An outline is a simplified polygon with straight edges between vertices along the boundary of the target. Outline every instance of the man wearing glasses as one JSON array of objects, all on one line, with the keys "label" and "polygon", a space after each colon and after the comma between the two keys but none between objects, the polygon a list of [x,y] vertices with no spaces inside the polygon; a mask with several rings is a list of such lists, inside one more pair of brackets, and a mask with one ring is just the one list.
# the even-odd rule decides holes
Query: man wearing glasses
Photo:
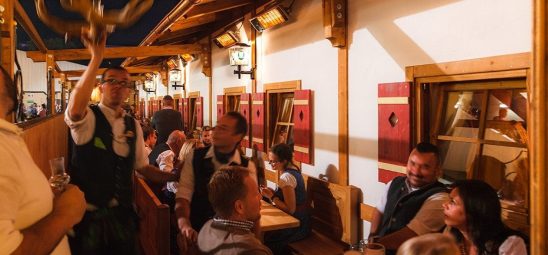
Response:
[{"label": "man wearing glasses", "polygon": [[65,121],[70,128],[73,145],[73,154],[69,169],[73,183],[80,187],[85,195],[87,206],[83,221],[74,227],[75,235],[70,241],[73,254],[136,254],[135,236],[137,223],[137,218],[132,206],[132,175],[134,169],[151,181],[162,183],[179,180],[174,173],[163,172],[148,164],[142,130],[137,121],[124,113],[122,106],[129,95],[131,87],[128,71],[121,67],[109,67],[102,75],[99,88],[102,93],[99,105],[87,105],[95,84],[96,74],[102,61],[106,40],[106,33],[101,34],[100,39],[93,43],[86,32],[82,36],[83,43],[91,53],[91,59],[86,70],[74,88],[65,115]]}]

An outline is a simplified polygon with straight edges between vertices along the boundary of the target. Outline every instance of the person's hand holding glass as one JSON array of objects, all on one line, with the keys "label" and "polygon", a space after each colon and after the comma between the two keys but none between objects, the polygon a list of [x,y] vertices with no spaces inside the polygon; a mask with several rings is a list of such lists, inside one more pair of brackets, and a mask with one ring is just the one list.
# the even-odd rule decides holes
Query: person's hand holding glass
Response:
[{"label": "person's hand holding glass", "polygon": [[58,157],[49,160],[50,167],[51,171],[51,176],[49,180],[50,185],[54,192],[59,192],[64,191],[65,187],[69,182],[70,180],[70,176],[65,172],[64,157]]}]

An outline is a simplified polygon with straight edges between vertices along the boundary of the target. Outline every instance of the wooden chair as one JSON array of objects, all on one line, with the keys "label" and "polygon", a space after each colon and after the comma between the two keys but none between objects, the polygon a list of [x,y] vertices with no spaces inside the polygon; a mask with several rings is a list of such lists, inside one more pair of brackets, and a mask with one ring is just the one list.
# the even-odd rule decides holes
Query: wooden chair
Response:
[{"label": "wooden chair", "polygon": [[135,200],[135,204],[138,216],[139,216],[139,234],[138,238],[141,247],[144,254],[149,255],[167,255],[170,251],[170,213],[168,205],[162,204],[143,179],[136,177],[134,178]]},{"label": "wooden chair", "polygon": [[292,251],[297,254],[343,254],[350,244],[356,243],[358,239],[358,229],[360,225],[358,219],[358,189],[351,186],[343,186],[323,181],[309,176],[306,181],[307,185],[307,191],[312,208],[311,213],[311,218],[312,234],[308,238],[290,244],[289,246]]}]

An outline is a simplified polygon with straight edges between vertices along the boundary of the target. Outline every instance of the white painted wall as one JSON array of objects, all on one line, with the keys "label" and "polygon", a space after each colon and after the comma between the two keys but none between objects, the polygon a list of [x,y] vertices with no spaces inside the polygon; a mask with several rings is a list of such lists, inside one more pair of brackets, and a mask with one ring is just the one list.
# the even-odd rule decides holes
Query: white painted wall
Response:
[{"label": "white painted wall", "polygon": [[[187,67],[188,71],[187,77],[188,79],[187,93],[190,92],[199,91],[202,98],[203,96],[203,124],[208,125],[213,124],[210,122],[209,113],[210,109],[209,104],[210,99],[209,98],[209,77],[205,76],[202,72],[202,63],[200,59],[194,61],[189,63]],[[213,109],[216,109],[214,105],[213,104]]]},{"label": "white painted wall", "polygon": [[[350,183],[362,189],[365,203],[374,205],[385,185],[377,182],[377,143],[378,137],[377,122],[377,83],[405,81],[405,66],[470,59],[531,51],[531,1],[511,0],[441,0],[433,1],[423,0],[417,1],[395,0],[349,0],[349,74],[350,162]],[[365,226],[366,235],[370,226]]]},{"label": "white painted wall", "polygon": [[315,146],[314,153],[315,161],[313,165],[302,164],[303,173],[316,177],[320,174],[325,173],[326,168],[331,164],[338,169],[338,127],[337,94],[338,90],[337,75],[337,56],[338,49],[332,47],[329,41],[323,37],[322,0],[312,0],[310,1],[295,1],[290,22],[265,31],[257,42],[259,53],[259,76],[257,91],[263,91],[263,84],[295,80],[302,80],[302,89],[313,89],[315,102],[314,113],[314,140]]}]

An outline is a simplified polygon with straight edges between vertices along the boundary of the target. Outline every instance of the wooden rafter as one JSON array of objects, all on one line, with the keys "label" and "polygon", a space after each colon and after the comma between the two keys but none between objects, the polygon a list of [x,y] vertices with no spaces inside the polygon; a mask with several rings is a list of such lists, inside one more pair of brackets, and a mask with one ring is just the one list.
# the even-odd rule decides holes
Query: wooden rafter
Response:
[{"label": "wooden rafter", "polygon": [[173,23],[170,28],[171,31],[176,31],[190,28],[199,26],[213,22],[217,20],[218,18],[218,14],[214,13],[209,14],[200,16],[187,18],[188,19],[179,20]]},{"label": "wooden rafter", "polygon": [[[12,1],[14,2],[15,18],[23,28],[37,47],[41,53],[46,53],[48,49],[46,45],[40,36],[26,12],[19,2],[20,1]],[[46,59],[44,58],[43,62]]]},{"label": "wooden rafter", "polygon": [[[190,54],[199,53],[201,47],[197,44],[188,44],[186,45],[178,45],[156,46],[130,47],[118,47],[106,48],[104,54],[105,59],[132,57],[164,56],[169,56],[186,53]],[[68,49],[64,50],[54,50],[48,51],[48,54],[54,55],[56,60],[59,61],[85,60],[91,57],[87,49]],[[44,54],[38,51],[28,51],[26,56],[37,62],[43,62],[45,59]]]},{"label": "wooden rafter", "polygon": [[[154,29],[150,31],[148,35],[145,38],[139,45],[140,46],[150,45],[154,42],[167,30],[168,30],[172,23],[177,20],[184,15],[194,7],[196,6],[196,0],[181,0],[172,10],[172,11],[165,16],[157,25]],[[124,66],[129,66],[134,59],[131,57],[127,57],[121,65]]]},{"label": "wooden rafter", "polygon": [[253,4],[255,2],[251,0],[222,0],[224,1],[219,1],[202,4],[196,6],[189,11],[184,17],[194,17],[223,11],[240,7],[247,5]]},{"label": "wooden rafter", "polygon": [[[131,75],[132,74],[147,73],[151,72],[160,71],[161,70],[161,66],[139,66],[137,67],[125,67]],[[73,70],[69,71],[62,71],[61,73],[65,74],[67,78],[68,77],[78,77],[82,75],[84,71],[85,70]],[[97,72],[99,75],[103,73],[106,69],[107,68],[100,68]],[[61,77],[61,75],[58,76]]]}]

